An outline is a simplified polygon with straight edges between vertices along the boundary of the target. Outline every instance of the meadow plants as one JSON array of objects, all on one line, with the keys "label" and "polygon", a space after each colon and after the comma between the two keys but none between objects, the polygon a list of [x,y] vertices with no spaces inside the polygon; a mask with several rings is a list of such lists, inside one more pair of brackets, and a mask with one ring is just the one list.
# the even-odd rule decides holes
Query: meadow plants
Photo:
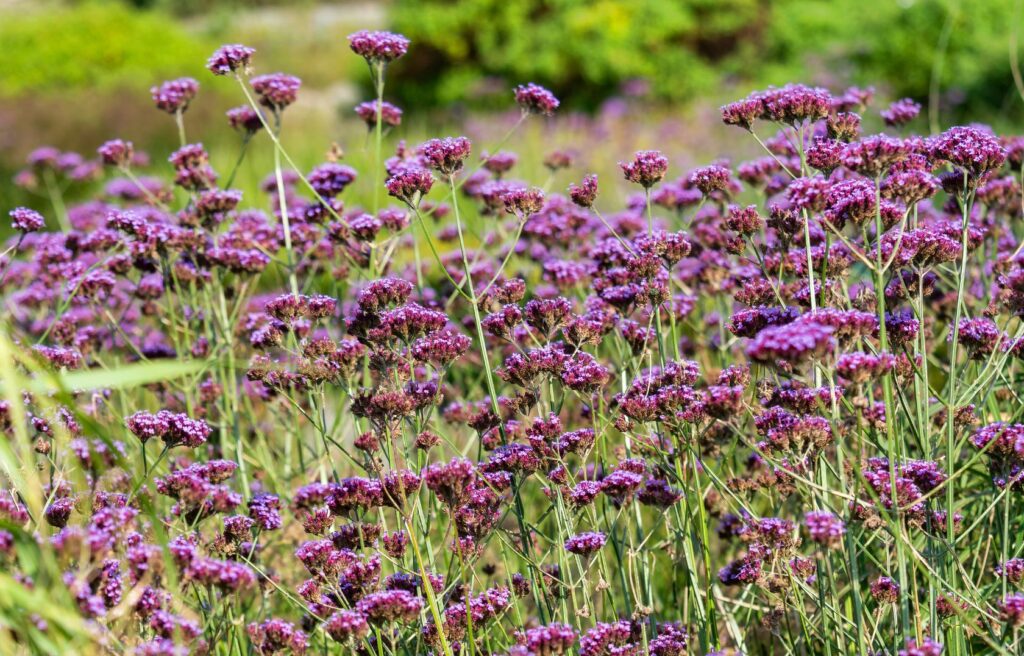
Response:
[{"label": "meadow plants", "polygon": [[[582,167],[565,193],[517,179],[518,156],[504,149],[520,125],[558,112],[558,98],[532,82],[509,91],[522,114],[507,138],[493,145],[451,135],[385,149],[403,111],[385,100],[387,66],[411,47],[399,34],[359,31],[348,42],[370,68],[376,97],[354,108],[370,132],[371,170],[354,170],[337,151],[312,169],[297,165],[281,133],[302,82],[286,73],[253,74],[261,62],[251,47],[224,45],[207,62],[210,73],[237,79],[240,101],[224,123],[241,135],[235,170],[217,172],[204,145],[188,142],[187,108],[202,99],[201,82],[186,77],[153,87],[156,108],[173,116],[182,143],[165,164],[152,164],[126,140],[111,140],[91,159],[45,147],[32,154],[19,182],[108,179],[91,201],[66,206],[58,193],[44,210],[9,208],[13,233],[2,255],[0,561],[0,634],[7,650],[150,654],[481,654],[594,656],[712,654],[1015,654],[1022,648],[1024,409],[1019,396],[1024,350],[1024,273],[1021,184],[1024,141],[973,124],[926,136],[912,133],[919,107],[907,99],[875,112],[870,91],[789,86],[761,91],[722,108],[722,120],[763,149],[756,159],[679,171],[659,150],[622,153],[622,180],[602,180]],[[231,184],[255,139],[269,139],[275,157],[261,198],[245,198]],[[602,191],[617,185],[632,190],[624,206],[604,202]],[[569,153],[555,152],[544,162],[553,170],[578,168]]]}]

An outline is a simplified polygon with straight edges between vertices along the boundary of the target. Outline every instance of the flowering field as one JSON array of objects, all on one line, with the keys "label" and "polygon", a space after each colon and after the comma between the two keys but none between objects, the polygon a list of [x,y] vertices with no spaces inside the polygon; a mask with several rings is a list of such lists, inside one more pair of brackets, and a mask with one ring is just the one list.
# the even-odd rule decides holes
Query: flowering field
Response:
[{"label": "flowering field", "polygon": [[[1001,137],[979,124],[919,136],[919,106],[908,99],[877,109],[869,91],[788,86],[757,92],[722,108],[721,119],[761,152],[755,159],[682,170],[659,151],[621,152],[618,179],[597,178],[568,151],[549,152],[543,166],[577,180],[565,190],[518,179],[517,133],[559,111],[556,96],[532,83],[509,91],[522,116],[504,138],[484,145],[456,135],[409,145],[390,136],[403,112],[385,101],[388,65],[411,47],[399,34],[358,32],[349,37],[353,56],[366,59],[377,94],[355,110],[369,128],[370,163],[357,172],[338,150],[310,170],[297,165],[282,131],[301,86],[246,47],[224,45],[207,62],[210,73],[236,80],[240,104],[226,115],[241,144],[235,167],[216,171],[204,146],[189,142],[188,106],[203,99],[193,78],[155,86],[153,102],[178,129],[182,147],[156,163],[122,139],[106,142],[93,159],[47,147],[33,152],[18,183],[51,192],[39,209],[8,208],[13,233],[0,252],[3,329],[0,333],[0,591],[0,653],[485,655],[557,656],[1020,654],[1024,647],[1023,403],[1024,273],[1021,184],[1024,138]],[[245,197],[232,186],[256,139],[271,144],[274,160],[259,197]],[[61,188],[101,174],[108,181],[93,201],[65,204]]]}]

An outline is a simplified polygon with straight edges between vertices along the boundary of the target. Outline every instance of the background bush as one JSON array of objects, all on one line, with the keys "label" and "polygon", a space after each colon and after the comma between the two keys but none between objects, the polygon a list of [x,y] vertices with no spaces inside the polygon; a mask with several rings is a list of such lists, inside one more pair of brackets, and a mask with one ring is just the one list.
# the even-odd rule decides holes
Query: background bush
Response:
[{"label": "background bush", "polygon": [[162,14],[135,11],[117,2],[88,2],[69,7],[57,8],[47,11],[5,12],[0,21],[0,50],[3,54],[4,65],[0,67],[0,95],[9,97],[32,92],[46,92],[77,88],[111,87],[133,81],[158,79],[162,76],[201,75],[203,63],[212,46]]},{"label": "background bush", "polygon": [[[460,0],[396,0],[392,13],[393,25],[417,43],[419,55],[398,67],[404,101],[445,104],[469,98],[482,103],[491,87],[507,92],[508,83],[530,80],[548,84],[571,102],[590,106],[616,90],[626,80],[639,77],[649,79],[654,96],[680,103],[720,92],[724,80],[749,87],[808,78],[808,69],[823,83],[841,84],[847,81],[887,85],[894,95],[927,98],[935,63],[940,60],[939,80],[949,99],[999,112],[1014,93],[1008,54],[1012,26],[1019,24],[1019,13],[1012,0],[991,0],[963,5],[945,0],[832,0]],[[504,84],[487,84],[491,77],[503,78]],[[943,32],[948,30],[948,43],[942,52]]]}]

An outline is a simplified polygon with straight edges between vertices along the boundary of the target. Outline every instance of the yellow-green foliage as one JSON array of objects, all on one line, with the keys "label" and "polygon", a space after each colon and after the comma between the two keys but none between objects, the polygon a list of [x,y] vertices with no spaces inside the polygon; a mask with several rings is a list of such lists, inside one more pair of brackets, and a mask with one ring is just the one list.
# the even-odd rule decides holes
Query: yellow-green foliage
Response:
[{"label": "yellow-green foliage", "polygon": [[8,11],[0,15],[0,49],[4,62],[0,69],[0,96],[14,96],[28,92],[55,91],[65,88],[111,87],[129,80],[157,80],[164,77],[201,74],[203,64],[211,49],[209,45],[186,33],[181,27],[162,13],[132,10],[117,2],[88,2],[69,8],[64,5],[30,9],[24,13]]},{"label": "yellow-green foliage", "polygon": [[[551,86],[564,98],[592,103],[630,77],[648,78],[657,97],[683,102],[718,90],[728,81],[751,87],[815,78],[835,86],[849,80],[883,86],[895,94],[925,98],[935,69],[944,90],[956,90],[978,107],[999,108],[1012,88],[1008,52],[1013,26],[1020,22],[1014,0],[963,3],[948,0],[531,0],[397,0],[392,11],[393,26],[415,42],[420,60],[401,62],[395,69],[409,98],[445,103],[472,97],[487,77],[503,77],[504,85],[530,80]],[[942,47],[944,29],[949,31],[948,43]]]}]

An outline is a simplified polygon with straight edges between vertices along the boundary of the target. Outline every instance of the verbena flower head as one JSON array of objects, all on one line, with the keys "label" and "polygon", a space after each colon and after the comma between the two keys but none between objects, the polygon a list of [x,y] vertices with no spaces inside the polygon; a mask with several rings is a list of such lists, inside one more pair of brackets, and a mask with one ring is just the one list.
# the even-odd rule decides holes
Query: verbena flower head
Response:
[{"label": "verbena flower head", "polygon": [[200,84],[193,78],[185,77],[164,82],[160,85],[151,89],[152,98],[158,109],[172,114],[186,111],[191,101],[196,97]]},{"label": "verbena flower head", "polygon": [[592,207],[596,199],[598,192],[598,180],[596,174],[590,174],[585,176],[580,184],[571,184],[567,190],[573,203],[581,207],[586,208]]},{"label": "verbena flower head", "polygon": [[979,128],[970,126],[957,126],[928,141],[929,153],[934,160],[947,162],[955,168],[960,176],[966,177],[969,188],[976,186],[981,179],[1001,167],[1006,158],[1006,151],[995,136]]},{"label": "verbena flower head", "polygon": [[600,532],[587,532],[575,535],[567,539],[564,545],[566,551],[581,556],[588,557],[592,555],[602,548],[606,541],[606,535]]},{"label": "verbena flower head", "polygon": [[261,118],[255,109],[248,105],[244,105],[227,110],[226,114],[229,124],[232,128],[250,136],[262,129],[263,125]]},{"label": "verbena flower head", "polygon": [[533,83],[529,83],[525,85],[518,85],[514,90],[515,101],[525,113],[538,114],[549,116],[554,114],[555,110],[559,107],[559,101],[552,92],[543,87]]},{"label": "verbena flower head", "polygon": [[462,169],[464,161],[469,157],[472,148],[471,143],[466,137],[447,137],[427,141],[418,148],[418,152],[426,165],[430,168],[445,176],[453,175]]},{"label": "verbena flower head", "polygon": [[239,44],[223,45],[208,59],[207,67],[214,75],[226,75],[239,72],[248,73],[255,49]]},{"label": "verbena flower head", "polygon": [[377,101],[359,103],[355,108],[355,112],[371,129],[376,126],[379,114],[381,122],[383,126],[394,127],[400,125],[403,113],[400,108],[388,102],[384,101],[379,104]]},{"label": "verbena flower head", "polygon": [[909,98],[905,98],[894,102],[886,109],[879,113],[886,124],[893,127],[899,127],[907,124],[917,117],[921,109],[921,105]]},{"label": "verbena flower head", "polygon": [[395,60],[406,54],[409,44],[409,40],[401,35],[385,31],[367,31],[363,30],[349,35],[348,39],[351,50],[371,63],[387,63]]},{"label": "verbena flower head", "polygon": [[19,207],[10,211],[9,215],[11,219],[11,227],[16,231],[25,234],[42,230],[45,226],[45,220],[38,212],[24,207]]},{"label": "verbena flower head", "polygon": [[296,101],[298,91],[301,86],[301,80],[296,77],[282,73],[272,73],[251,78],[251,85],[261,105],[269,108],[278,113]]},{"label": "verbena flower head", "polygon": [[118,139],[109,141],[100,146],[97,151],[103,163],[107,165],[122,168],[129,166],[132,162],[134,154],[133,143]]},{"label": "verbena flower head", "polygon": [[647,189],[655,185],[663,179],[668,169],[668,159],[659,151],[648,150],[637,152],[631,162],[626,163],[620,162],[619,165],[622,170],[627,181],[640,185]]},{"label": "verbena flower head", "polygon": [[810,511],[805,514],[805,524],[812,540],[825,547],[834,548],[840,545],[846,530],[842,520],[829,511]]}]

